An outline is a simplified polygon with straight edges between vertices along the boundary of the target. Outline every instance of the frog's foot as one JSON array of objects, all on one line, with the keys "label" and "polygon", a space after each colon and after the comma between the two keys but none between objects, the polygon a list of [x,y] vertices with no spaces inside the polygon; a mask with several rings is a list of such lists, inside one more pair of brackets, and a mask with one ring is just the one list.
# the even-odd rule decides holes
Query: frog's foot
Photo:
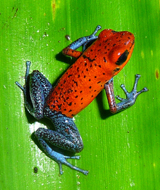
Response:
[{"label": "frog's foot", "polygon": [[86,37],[85,37],[87,41],[84,43],[82,47],[82,51],[85,51],[86,47],[87,46],[89,46],[87,45],[94,42],[92,41],[94,41],[99,37],[94,35],[102,28],[100,27],[102,26],[98,25],[95,30],[92,34]]},{"label": "frog's foot", "polygon": [[128,107],[132,106],[135,103],[136,99],[138,96],[139,95],[144,92],[148,91],[148,89],[146,87],[142,89],[143,90],[137,92],[137,87],[138,81],[140,77],[139,73],[138,75],[137,73],[135,80],[134,86],[131,92],[128,92],[123,84],[122,83],[121,87],[123,90],[126,96],[126,99],[124,99],[118,96],[116,96],[117,99],[121,101],[121,102],[117,104],[117,111],[120,111],[127,108]]},{"label": "frog's foot", "polygon": [[27,81],[27,80],[29,73],[31,62],[29,61],[26,62],[26,67],[25,80],[25,86],[23,87],[20,83],[16,81],[15,83],[23,92],[25,96],[26,94],[26,86],[25,88]]},{"label": "frog's foot", "polygon": [[59,165],[60,172],[61,176],[63,174],[62,165],[63,164],[71,168],[84,174],[84,175],[88,175],[86,174],[90,173],[86,170],[81,169],[75,166],[74,166],[67,161],[66,159],[80,159],[80,156],[65,156],[59,153],[58,152],[59,156],[59,159],[56,160]]},{"label": "frog's foot", "polygon": [[98,25],[93,33],[89,36],[87,37],[90,38],[95,37],[95,34],[102,28],[100,27],[102,26]]},{"label": "frog's foot", "polygon": [[61,153],[58,152],[54,150],[48,145],[46,141],[41,138],[37,137],[38,140],[44,152],[52,159],[59,164],[60,173],[61,175],[63,174],[62,165],[63,164],[71,168],[72,169],[73,169],[82,173],[85,175],[89,174],[88,173],[88,171],[84,170],[81,169],[75,166],[74,166],[67,161],[67,159],[78,159],[81,157],[79,156],[66,156]]}]

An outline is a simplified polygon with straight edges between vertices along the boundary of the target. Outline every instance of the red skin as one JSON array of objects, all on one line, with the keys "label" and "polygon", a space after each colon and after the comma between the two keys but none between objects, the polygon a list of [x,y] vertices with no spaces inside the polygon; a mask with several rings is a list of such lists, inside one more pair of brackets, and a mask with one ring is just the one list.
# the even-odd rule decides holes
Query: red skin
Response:
[{"label": "red skin", "polygon": [[[130,59],[134,46],[134,35],[129,32],[116,32],[112,30],[105,29],[99,34],[98,38],[90,47],[86,49],[83,53],[75,50],[73,50],[68,47],[63,50],[63,53],[68,55],[74,57],[78,58],[74,64],[69,67],[69,68],[61,78],[55,87],[51,91],[46,102],[50,109],[53,111],[61,112],[63,114],[71,118],[78,113],[93,101],[94,99],[100,92],[104,87],[105,83],[109,81],[113,76],[117,75]],[[128,49],[129,54],[126,60],[123,64],[119,65],[116,64],[121,54]]]}]

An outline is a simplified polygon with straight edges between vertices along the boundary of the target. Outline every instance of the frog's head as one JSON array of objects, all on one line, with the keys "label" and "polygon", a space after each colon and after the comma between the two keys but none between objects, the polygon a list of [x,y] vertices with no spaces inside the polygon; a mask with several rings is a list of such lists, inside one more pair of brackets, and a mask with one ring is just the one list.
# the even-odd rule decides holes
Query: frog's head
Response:
[{"label": "frog's head", "polygon": [[129,32],[125,31],[121,32],[117,32],[110,29],[103,30],[100,34],[99,37],[100,38],[103,44],[103,47],[105,47],[104,51],[104,55],[106,55],[105,59],[106,59],[108,67],[112,73],[113,76],[119,73],[120,71],[126,64],[129,60],[133,51],[134,45],[134,39],[135,39],[133,34]]}]

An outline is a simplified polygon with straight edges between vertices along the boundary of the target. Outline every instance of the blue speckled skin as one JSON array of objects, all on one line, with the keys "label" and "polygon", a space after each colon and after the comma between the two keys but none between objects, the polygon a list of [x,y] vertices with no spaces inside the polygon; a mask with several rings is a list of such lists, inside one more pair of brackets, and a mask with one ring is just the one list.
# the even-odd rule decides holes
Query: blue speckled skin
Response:
[{"label": "blue speckled skin", "polygon": [[[29,76],[30,62],[27,60],[26,65],[25,86],[23,88],[17,81],[16,84],[24,93],[24,98],[25,106],[28,112],[34,117],[38,120],[44,117],[49,118],[52,122],[56,130],[52,130],[40,128],[35,132],[35,136],[36,136],[42,148],[47,155],[58,163],[60,168],[60,174],[63,174],[62,168],[62,164],[64,164],[75,170],[79,171],[86,175],[88,174],[88,171],[81,169],[70,164],[66,159],[70,158],[71,159],[79,159],[79,156],[66,156],[60,153],[53,150],[50,146],[50,144],[61,149],[73,152],[80,152],[83,148],[83,144],[82,139],[76,126],[72,118],[67,117],[64,115],[55,111],[51,111],[46,104],[46,100],[52,88],[52,86],[48,80],[37,70],[33,71]],[[119,97],[116,97],[122,102],[116,104],[113,91],[113,79],[107,82],[104,86],[108,100],[111,112],[115,113],[133,105],[138,95],[143,92],[147,91],[146,87],[139,92],[137,92],[136,88],[140,75],[136,75],[136,79],[134,87],[131,93],[128,93],[123,84],[122,86],[121,86],[125,93],[127,98],[123,99]],[[68,47],[74,50],[81,46],[83,47],[83,51],[85,50],[88,43],[92,42],[97,39],[96,32],[102,27],[98,26],[92,35],[78,39]],[[28,95],[31,100],[31,104],[28,100]]]}]

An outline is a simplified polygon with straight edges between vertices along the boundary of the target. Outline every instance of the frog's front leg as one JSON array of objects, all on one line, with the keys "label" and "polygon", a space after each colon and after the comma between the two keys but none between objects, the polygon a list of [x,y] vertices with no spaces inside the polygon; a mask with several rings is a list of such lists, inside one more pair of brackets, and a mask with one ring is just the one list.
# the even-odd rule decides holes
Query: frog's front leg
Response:
[{"label": "frog's front leg", "polygon": [[[24,101],[25,107],[30,114],[37,119],[39,119],[43,118],[43,111],[46,97],[47,97],[49,93],[52,88],[52,86],[49,81],[45,78],[43,74],[36,70],[34,71],[29,75],[29,73],[31,62],[27,61],[26,64],[25,84],[23,88],[17,81],[16,84],[23,92],[24,96]],[[30,98],[31,102],[29,100]]]},{"label": "frog's front leg", "polygon": [[120,103],[116,104],[114,95],[113,86],[113,79],[112,79],[106,83],[104,87],[106,92],[107,97],[109,104],[110,110],[112,113],[116,113],[125,109],[133,105],[135,102],[138,96],[139,95],[143,92],[149,91],[148,90],[147,88],[143,88],[141,91],[137,92],[137,87],[138,81],[140,77],[141,76],[137,74],[135,80],[134,86],[131,92],[129,93],[126,89],[124,85],[121,85],[121,87],[125,93],[126,95],[126,99],[120,98],[118,95],[116,98],[121,101]]},{"label": "frog's front leg", "polygon": [[[64,48],[62,52],[63,52],[63,54],[77,58],[81,56],[79,55],[81,55],[84,50],[85,52],[86,47],[89,43],[93,43],[93,41],[94,41],[99,37],[94,35],[98,32],[98,30],[102,29],[100,28],[102,27],[98,25],[93,33],[89,36],[83,37],[78,39],[65,48]],[[78,49],[81,45],[82,47],[82,52],[80,51],[76,51],[76,49]]]},{"label": "frog's front leg", "polygon": [[51,146],[52,145],[61,149],[73,152],[80,152],[83,148],[83,143],[81,137],[77,128],[72,119],[67,117],[62,114],[55,112],[56,113],[51,112],[49,108],[47,106],[44,111],[45,116],[49,118],[53,123],[55,127],[55,131],[47,129],[41,128],[40,128],[35,132],[35,136],[36,136],[43,150],[48,156],[59,164],[60,172],[61,175],[63,173],[62,168],[62,164],[64,164],[73,169],[82,173],[86,175],[88,174],[88,171],[84,170],[70,164],[66,159],[79,159],[79,156],[66,156],[54,150]]}]

